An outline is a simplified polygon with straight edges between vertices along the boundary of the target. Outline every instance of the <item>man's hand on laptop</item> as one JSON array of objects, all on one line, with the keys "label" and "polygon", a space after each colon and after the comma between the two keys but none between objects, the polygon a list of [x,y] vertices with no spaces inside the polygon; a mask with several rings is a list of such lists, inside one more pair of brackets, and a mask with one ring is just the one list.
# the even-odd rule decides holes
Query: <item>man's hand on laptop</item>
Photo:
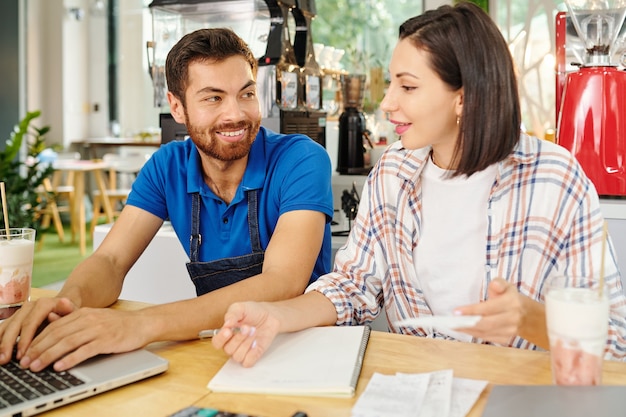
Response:
[{"label": "man's hand on laptop", "polygon": [[5,364],[11,360],[15,346],[17,345],[16,353],[17,359],[21,359],[33,340],[41,329],[47,325],[48,323],[68,314],[76,309],[73,303],[65,298],[51,298],[47,297],[26,303],[9,318],[0,323],[0,364]]},{"label": "man's hand on laptop", "polygon": [[17,357],[21,366],[37,372],[52,364],[55,370],[60,371],[68,369],[89,358],[101,353],[114,353],[130,351],[145,346],[148,342],[141,330],[149,327],[144,324],[130,325],[132,318],[142,320],[141,315],[130,312],[116,311],[104,308],[77,308],[68,298],[42,298],[32,302],[27,303],[10,318],[0,324],[0,364],[5,364],[11,359],[14,347],[17,343]]},{"label": "man's hand on laptop", "polygon": [[66,370],[85,360],[102,353],[117,353],[131,351],[142,347],[149,343],[148,336],[141,330],[148,330],[149,326],[144,323],[131,324],[132,321],[142,321],[142,315],[137,312],[119,311],[103,308],[92,308],[82,307],[70,314],[57,317],[51,316],[52,320],[32,341],[20,361],[20,365],[37,372],[52,364],[55,370],[60,371]]}]

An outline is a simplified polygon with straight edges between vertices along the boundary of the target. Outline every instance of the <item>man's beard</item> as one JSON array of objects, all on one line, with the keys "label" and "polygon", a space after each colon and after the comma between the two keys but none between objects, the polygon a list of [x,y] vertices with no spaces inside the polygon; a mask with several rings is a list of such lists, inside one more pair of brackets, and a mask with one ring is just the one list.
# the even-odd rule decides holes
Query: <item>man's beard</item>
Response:
[{"label": "man's beard", "polygon": [[[236,123],[231,123],[223,124],[206,129],[201,128],[190,123],[188,116],[185,115],[188,132],[193,142],[200,151],[209,156],[221,161],[234,161],[245,157],[249,152],[259,130],[261,122],[260,118],[256,121],[248,120]],[[216,132],[221,131],[232,131],[242,129],[247,129],[243,139],[235,143],[224,143],[218,137]]]}]

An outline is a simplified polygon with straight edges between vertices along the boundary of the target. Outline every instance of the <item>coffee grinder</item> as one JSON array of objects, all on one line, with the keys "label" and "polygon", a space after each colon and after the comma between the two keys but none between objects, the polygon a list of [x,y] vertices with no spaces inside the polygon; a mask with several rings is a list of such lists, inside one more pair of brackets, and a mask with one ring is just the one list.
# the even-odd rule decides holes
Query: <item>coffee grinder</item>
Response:
[{"label": "coffee grinder", "polygon": [[[621,67],[612,59],[616,52],[616,44],[626,16],[626,0],[608,0],[600,1],[566,0],[568,13],[559,13],[556,18],[557,66],[557,143],[570,150],[577,159],[601,196],[626,197],[626,74],[623,61]],[[568,49],[575,49],[579,45],[582,62],[577,70],[566,72],[565,57]]]},{"label": "coffee grinder", "polygon": [[365,167],[365,153],[364,140],[366,136],[366,129],[365,118],[362,112],[362,105],[366,76],[362,74],[347,74],[340,77],[342,90],[343,110],[339,118],[338,155],[337,171],[341,174],[358,175],[367,175],[371,167]]}]

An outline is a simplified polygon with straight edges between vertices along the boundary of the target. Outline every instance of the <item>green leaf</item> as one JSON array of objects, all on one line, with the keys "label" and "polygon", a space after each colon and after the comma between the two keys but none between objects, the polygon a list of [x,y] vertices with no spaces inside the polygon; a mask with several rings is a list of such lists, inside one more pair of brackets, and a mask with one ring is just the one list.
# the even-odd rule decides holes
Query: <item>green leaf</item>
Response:
[{"label": "green leaf", "polygon": [[[0,181],[5,182],[7,197],[7,208],[10,225],[22,227],[31,227],[41,231],[41,218],[39,214],[51,197],[47,197],[39,192],[44,180],[52,175],[54,169],[48,164],[41,166],[37,160],[31,165],[26,166],[24,162],[19,160],[19,152],[24,140],[28,137],[27,156],[36,158],[46,147],[45,142],[45,134],[50,131],[49,125],[40,128],[32,125],[32,121],[41,115],[40,111],[27,112],[25,117],[15,126],[8,139],[4,150],[0,151]],[[3,228],[5,220],[3,216],[0,224]],[[41,233],[37,233],[38,238]]]}]

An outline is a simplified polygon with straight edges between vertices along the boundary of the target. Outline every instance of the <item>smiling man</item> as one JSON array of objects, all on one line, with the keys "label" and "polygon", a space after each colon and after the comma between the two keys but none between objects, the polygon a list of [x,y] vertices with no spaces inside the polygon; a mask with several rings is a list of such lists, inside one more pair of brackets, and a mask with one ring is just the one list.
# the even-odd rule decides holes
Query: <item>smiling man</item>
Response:
[{"label": "smiling man", "polygon": [[[305,135],[281,135],[260,127],[261,116],[256,87],[257,62],[245,43],[229,29],[203,29],[184,36],[169,52],[166,65],[170,110],[177,122],[186,124],[190,138],[162,146],[145,165],[134,184],[126,205],[110,232],[95,252],[76,267],[57,296],[28,303],[9,319],[0,324],[0,364],[8,361],[15,343],[22,366],[38,371],[52,363],[57,370],[67,369],[96,354],[129,351],[159,340],[184,340],[196,338],[201,329],[221,327],[227,306],[236,301],[249,300],[267,301],[287,299],[302,293],[308,284],[330,270],[330,221],[333,215],[330,159],[323,148]],[[133,312],[123,312],[105,308],[117,300],[126,274],[150,242],[166,219],[170,221],[190,259],[187,269],[197,291],[198,298],[156,306]],[[37,334],[42,323],[48,325]]]}]

